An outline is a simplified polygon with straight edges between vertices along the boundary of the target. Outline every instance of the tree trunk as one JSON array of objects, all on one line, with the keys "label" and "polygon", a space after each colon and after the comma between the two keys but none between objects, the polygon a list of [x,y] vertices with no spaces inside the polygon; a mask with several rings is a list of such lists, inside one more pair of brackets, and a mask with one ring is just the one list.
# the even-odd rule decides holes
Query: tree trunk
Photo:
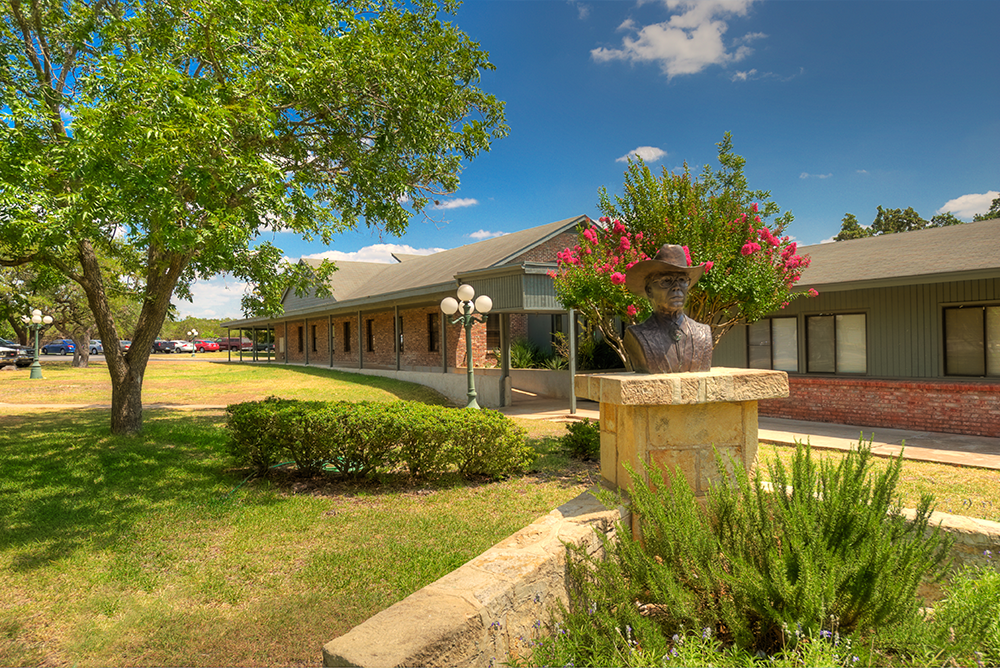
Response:
[{"label": "tree trunk", "polygon": [[111,433],[118,435],[125,435],[138,434],[142,429],[143,419],[142,394],[142,376],[133,374],[130,368],[128,372],[124,377],[112,382]]}]

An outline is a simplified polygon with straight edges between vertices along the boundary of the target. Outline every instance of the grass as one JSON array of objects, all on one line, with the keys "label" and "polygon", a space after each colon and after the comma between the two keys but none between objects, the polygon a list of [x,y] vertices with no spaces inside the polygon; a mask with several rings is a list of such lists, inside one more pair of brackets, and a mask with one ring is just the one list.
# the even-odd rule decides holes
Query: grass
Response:
[{"label": "grass", "polygon": [[[915,508],[923,494],[933,494],[936,504],[935,509],[943,512],[1000,522],[1000,471],[988,469],[905,460],[896,490],[900,496],[904,507]],[[766,463],[777,456],[789,470],[794,456],[794,447],[761,444],[758,453],[758,464],[766,474]],[[839,451],[814,449],[812,453],[816,461],[828,459],[836,463],[845,455]],[[873,468],[880,472],[890,462],[887,458],[873,457]]]},{"label": "grass", "polygon": [[[6,407],[0,415],[0,646],[0,665],[316,665],[322,644],[453,569],[593,484],[594,466],[573,465],[553,450],[563,425],[534,425],[535,443],[543,455],[533,473],[494,483],[446,477],[429,480],[387,475],[373,482],[298,478],[291,471],[241,485],[247,472],[232,469],[222,450],[224,412],[217,408],[146,409],[144,434],[129,438],[110,436],[106,408],[56,409],[56,403],[104,403],[106,369],[79,369],[46,363],[44,381],[23,382],[13,372],[0,375],[0,401],[53,403],[53,410]],[[440,396],[417,386],[317,369],[221,365],[177,360],[149,365],[146,402],[170,395],[174,403],[217,404],[278,394],[327,399],[391,400],[402,396],[440,402]]]}]

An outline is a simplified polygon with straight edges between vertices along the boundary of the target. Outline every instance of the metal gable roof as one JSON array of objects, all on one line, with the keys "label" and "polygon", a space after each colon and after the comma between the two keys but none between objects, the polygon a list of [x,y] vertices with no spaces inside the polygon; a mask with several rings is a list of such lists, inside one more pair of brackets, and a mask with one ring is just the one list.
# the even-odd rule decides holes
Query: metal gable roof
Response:
[{"label": "metal gable roof", "polygon": [[873,237],[800,247],[798,253],[811,256],[810,266],[804,271],[800,283],[802,287],[823,287],[826,291],[882,286],[923,283],[996,276],[1000,275],[1000,219],[884,235]]}]

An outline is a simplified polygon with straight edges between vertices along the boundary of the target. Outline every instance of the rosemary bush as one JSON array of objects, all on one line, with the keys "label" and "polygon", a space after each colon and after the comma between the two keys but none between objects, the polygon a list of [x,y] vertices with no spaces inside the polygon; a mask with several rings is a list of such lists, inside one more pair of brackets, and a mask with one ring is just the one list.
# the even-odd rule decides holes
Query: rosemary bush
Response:
[{"label": "rosemary bush", "polygon": [[561,437],[561,445],[564,452],[570,457],[586,461],[595,461],[600,459],[600,429],[599,422],[593,421],[585,417],[582,421],[575,421],[566,423],[567,433]]},{"label": "rosemary bush", "polygon": [[577,664],[613,655],[626,628],[628,645],[662,656],[693,628],[738,650],[770,654],[787,649],[791,638],[819,638],[831,633],[844,634],[914,618],[918,615],[917,585],[926,577],[941,577],[950,541],[928,523],[933,499],[924,497],[912,522],[904,517],[894,494],[902,462],[898,457],[880,474],[870,466],[870,446],[862,442],[837,464],[813,461],[809,447],[799,443],[790,471],[777,460],[769,466],[774,491],[735,464],[733,477],[723,479],[711,490],[706,506],[700,506],[680,472],[665,477],[658,469],[650,470],[651,487],[632,471],[631,509],[637,516],[643,540],[634,540],[629,527],[622,527],[615,542],[602,538],[607,556],[602,561],[573,546],[569,562],[570,604],[563,623],[577,646],[585,648]]}]

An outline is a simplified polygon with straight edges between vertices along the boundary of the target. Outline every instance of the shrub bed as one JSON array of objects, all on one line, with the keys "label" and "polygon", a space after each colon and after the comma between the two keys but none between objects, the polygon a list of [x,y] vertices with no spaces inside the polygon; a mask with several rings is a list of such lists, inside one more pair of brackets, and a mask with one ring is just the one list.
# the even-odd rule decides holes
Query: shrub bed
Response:
[{"label": "shrub bed", "polygon": [[228,452],[243,466],[252,467],[259,475],[282,461],[293,461],[299,470],[313,475],[323,470],[359,477],[404,466],[413,475],[428,475],[454,470],[466,476],[481,475],[499,478],[525,469],[534,459],[534,451],[526,442],[525,431],[501,413],[486,409],[475,411],[403,401],[389,403],[371,402],[312,402],[269,397],[264,399],[227,406]]}]

